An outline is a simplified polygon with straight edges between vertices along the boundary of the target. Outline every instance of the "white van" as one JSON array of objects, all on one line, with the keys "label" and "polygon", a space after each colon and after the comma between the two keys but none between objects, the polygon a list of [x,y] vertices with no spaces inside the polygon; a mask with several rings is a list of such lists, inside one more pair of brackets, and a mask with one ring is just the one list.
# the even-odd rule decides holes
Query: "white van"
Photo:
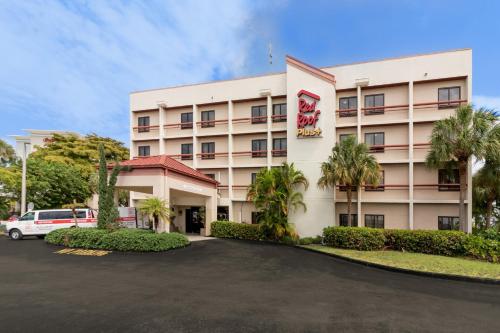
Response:
[{"label": "white van", "polygon": [[97,223],[97,213],[91,209],[76,209],[76,215],[77,219],[76,223],[71,209],[52,209],[50,210],[35,210],[27,212],[17,220],[7,222],[6,225],[7,233],[12,240],[19,240],[26,236],[31,235],[38,236],[41,238],[53,230],[62,228],[79,227],[96,227]]}]

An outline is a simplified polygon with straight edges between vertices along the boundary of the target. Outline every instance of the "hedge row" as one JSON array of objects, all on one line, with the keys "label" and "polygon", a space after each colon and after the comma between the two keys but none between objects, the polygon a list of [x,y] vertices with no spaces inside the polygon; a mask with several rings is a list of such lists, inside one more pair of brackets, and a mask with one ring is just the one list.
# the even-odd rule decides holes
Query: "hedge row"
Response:
[{"label": "hedge row", "polygon": [[216,221],[211,223],[211,235],[215,237],[222,238],[228,238],[250,240],[265,240],[265,235],[261,231],[258,224],[249,224],[232,222],[224,221]]},{"label": "hedge row", "polygon": [[329,227],[324,229],[323,234],[323,241],[325,245],[342,248],[361,250],[380,250],[384,248],[390,248],[395,250],[438,255],[453,256],[468,256],[493,262],[497,262],[500,257],[500,242],[492,239],[487,239],[477,236],[469,235],[459,231],[404,230],[375,229],[369,228],[347,227]]},{"label": "hedge row", "polygon": [[50,244],[57,245],[61,245],[72,248],[96,249],[120,251],[149,252],[158,252],[187,246],[190,243],[186,236],[176,233],[164,233],[158,234],[148,230],[132,229],[121,229],[114,231],[92,228],[68,228],[64,229],[58,229],[51,232],[45,237],[45,241]]}]

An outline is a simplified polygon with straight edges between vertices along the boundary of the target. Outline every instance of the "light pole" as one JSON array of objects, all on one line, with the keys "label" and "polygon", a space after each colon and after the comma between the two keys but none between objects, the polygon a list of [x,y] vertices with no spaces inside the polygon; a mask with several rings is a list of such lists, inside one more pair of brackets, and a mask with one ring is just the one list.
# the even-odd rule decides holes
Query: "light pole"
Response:
[{"label": "light pole", "polygon": [[26,183],[27,155],[27,145],[30,145],[30,143],[24,142],[23,145],[22,166],[22,178],[21,199],[21,216],[25,214],[26,212]]}]

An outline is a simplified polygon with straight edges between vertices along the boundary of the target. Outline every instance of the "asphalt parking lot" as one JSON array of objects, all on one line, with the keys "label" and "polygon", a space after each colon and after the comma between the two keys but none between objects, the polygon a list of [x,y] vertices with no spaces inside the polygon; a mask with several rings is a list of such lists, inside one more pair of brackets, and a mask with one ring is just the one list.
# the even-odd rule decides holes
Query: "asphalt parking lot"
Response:
[{"label": "asphalt parking lot", "polygon": [[290,247],[230,240],[212,240],[195,242],[187,248],[158,254],[133,254],[113,253],[101,256],[91,256],[53,253],[61,249],[44,244],[42,240],[32,239],[12,241],[2,236],[0,240],[0,331],[5,332],[257,332],[500,332],[500,286],[444,280],[385,271]]}]

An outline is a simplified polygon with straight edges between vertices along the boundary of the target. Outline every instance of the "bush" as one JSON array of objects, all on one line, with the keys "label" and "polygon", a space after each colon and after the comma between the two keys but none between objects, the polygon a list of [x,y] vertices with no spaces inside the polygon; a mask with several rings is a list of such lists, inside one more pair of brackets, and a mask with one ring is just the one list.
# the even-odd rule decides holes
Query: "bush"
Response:
[{"label": "bush", "polygon": [[467,236],[464,232],[456,231],[417,230],[384,230],[386,241],[385,245],[395,250],[449,256],[458,256],[466,254],[463,246],[465,239]]},{"label": "bush", "polygon": [[320,244],[322,243],[322,238],[321,236],[317,236],[315,237],[306,237],[299,239],[299,244],[302,245]]},{"label": "bush", "polygon": [[221,238],[245,239],[246,240],[263,240],[266,238],[257,224],[248,224],[232,222],[224,221],[216,221],[211,224],[211,236]]},{"label": "bush", "polygon": [[500,230],[498,230],[494,228],[490,228],[486,230],[480,230],[473,232],[474,235],[479,236],[483,238],[493,240],[500,241]]},{"label": "bush", "polygon": [[383,248],[385,243],[385,238],[383,229],[343,227],[328,227],[323,230],[323,241],[325,245],[341,248],[361,250],[379,250]]},{"label": "bush", "polygon": [[148,230],[132,229],[121,229],[114,231],[92,228],[68,228],[64,229],[58,229],[51,232],[45,237],[45,241],[50,244],[66,246],[72,248],[97,249],[106,250],[144,252],[156,252],[183,247],[189,245],[189,240],[183,235],[176,233],[165,233],[157,234]]},{"label": "bush", "polygon": [[497,262],[500,257],[500,242],[495,239],[489,239],[478,236],[468,235],[465,240],[464,245],[465,255],[478,259],[487,260],[493,262]]}]

